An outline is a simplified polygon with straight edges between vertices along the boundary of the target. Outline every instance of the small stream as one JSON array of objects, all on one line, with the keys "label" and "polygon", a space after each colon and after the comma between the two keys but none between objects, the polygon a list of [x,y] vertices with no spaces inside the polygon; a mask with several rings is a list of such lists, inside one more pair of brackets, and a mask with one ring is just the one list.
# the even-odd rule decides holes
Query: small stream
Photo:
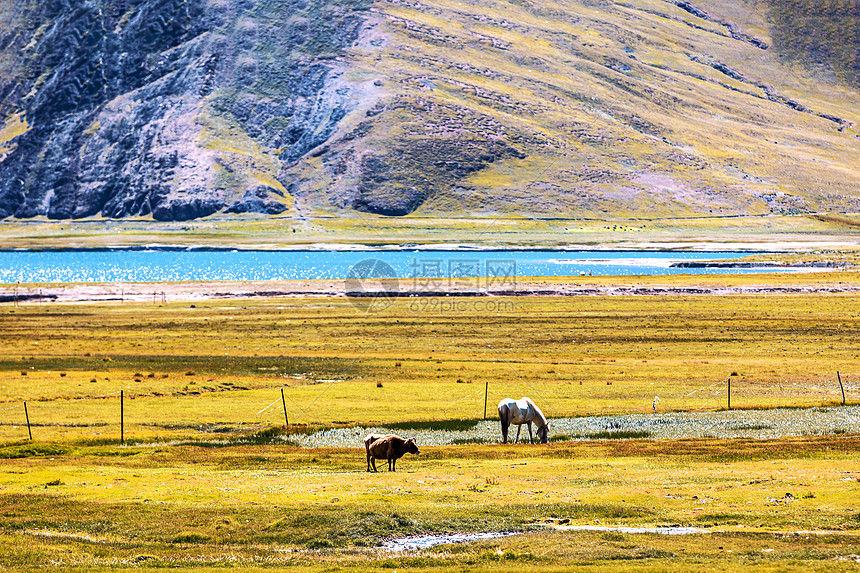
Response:
[{"label": "small stream", "polygon": [[646,534],[677,535],[706,534],[710,533],[710,530],[692,527],[627,527],[621,526],[617,527],[607,526],[577,525],[560,525],[553,528],[564,531],[583,531],[606,532],[613,532],[633,534]]},{"label": "small stream", "polygon": [[442,544],[460,543],[472,541],[485,540],[515,535],[519,535],[521,532],[490,532],[486,533],[463,533],[431,534],[391,539],[384,542],[382,549],[396,552],[407,551],[415,551],[425,549]]},{"label": "small stream", "polygon": [[[391,539],[383,542],[382,550],[397,552],[415,551],[428,549],[437,545],[478,541],[520,535],[524,532],[489,532],[485,533],[455,533],[422,535]],[[688,535],[697,534],[709,534],[710,530],[692,527],[642,527],[578,525],[552,525],[553,529],[564,531],[616,532],[630,534]]]}]

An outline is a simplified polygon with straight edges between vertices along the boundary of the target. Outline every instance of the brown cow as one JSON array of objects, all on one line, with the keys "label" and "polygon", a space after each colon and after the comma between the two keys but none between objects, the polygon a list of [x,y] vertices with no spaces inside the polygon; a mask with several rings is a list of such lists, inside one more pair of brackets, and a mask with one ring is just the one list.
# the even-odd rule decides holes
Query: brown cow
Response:
[{"label": "brown cow", "polygon": [[391,434],[379,437],[375,440],[371,439],[372,434],[364,441],[371,443],[368,447],[368,461],[372,466],[374,472],[378,471],[375,464],[375,459],[388,459],[389,471],[395,471],[396,460],[403,456],[406,453],[421,454],[415,442],[414,438],[407,439]]},{"label": "brown cow", "polygon": [[367,458],[367,471],[370,472],[371,470],[371,458],[370,447],[372,443],[379,439],[383,438],[387,436],[393,436],[393,434],[380,434],[370,433],[365,437],[364,442],[366,450]]}]

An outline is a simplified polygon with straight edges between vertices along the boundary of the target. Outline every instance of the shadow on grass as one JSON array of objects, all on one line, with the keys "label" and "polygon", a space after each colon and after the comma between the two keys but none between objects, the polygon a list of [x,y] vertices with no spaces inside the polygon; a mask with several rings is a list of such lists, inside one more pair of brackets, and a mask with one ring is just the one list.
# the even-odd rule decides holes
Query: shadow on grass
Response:
[{"label": "shadow on grass", "polygon": [[384,427],[394,430],[427,430],[450,431],[464,431],[474,429],[476,425],[484,420],[479,418],[470,418],[468,419],[456,419],[442,420],[420,421],[411,421],[386,424]]},{"label": "shadow on grass", "polygon": [[651,437],[651,432],[643,430],[609,430],[599,432],[584,434],[579,434],[572,436],[561,434],[557,434],[549,437],[549,442],[562,442],[580,440],[612,440],[635,439],[646,439]]}]

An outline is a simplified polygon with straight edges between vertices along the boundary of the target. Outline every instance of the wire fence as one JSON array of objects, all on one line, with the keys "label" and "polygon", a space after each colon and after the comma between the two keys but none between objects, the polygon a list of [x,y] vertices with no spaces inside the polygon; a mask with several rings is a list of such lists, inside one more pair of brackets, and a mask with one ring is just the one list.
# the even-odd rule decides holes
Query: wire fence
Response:
[{"label": "wire fence", "polygon": [[[70,438],[83,432],[91,433],[90,437],[123,442],[127,439],[151,439],[153,434],[166,433],[249,431],[274,426],[289,426],[291,410],[294,424],[309,425],[302,417],[314,405],[326,409],[345,398],[330,391],[343,380],[326,380],[323,388],[311,394],[308,386],[296,386],[285,389],[273,387],[247,392],[237,391],[181,398],[128,395],[122,390],[97,395],[0,404],[0,438],[8,440]],[[668,392],[651,396],[630,397],[625,402],[628,406],[592,414],[623,413],[633,411],[696,411],[740,408],[745,409],[796,406],[846,405],[848,396],[856,396],[860,386],[848,384],[837,372],[837,380],[823,380],[813,385],[787,381],[778,385],[748,380],[724,379],[701,385],[691,390]],[[365,411],[356,411],[355,423],[365,423],[369,412],[375,411],[375,424],[383,427],[401,422],[448,419],[494,419],[496,399],[519,389],[533,398],[550,418],[584,414],[576,410],[577,403],[571,401],[571,391],[563,385],[515,386],[494,387],[486,383],[479,388],[445,396],[411,397],[404,390],[393,399],[388,396],[368,398]],[[310,425],[348,425],[349,421],[329,420]],[[595,395],[592,399],[610,401],[608,397]],[[129,436],[126,427],[134,433]]]}]

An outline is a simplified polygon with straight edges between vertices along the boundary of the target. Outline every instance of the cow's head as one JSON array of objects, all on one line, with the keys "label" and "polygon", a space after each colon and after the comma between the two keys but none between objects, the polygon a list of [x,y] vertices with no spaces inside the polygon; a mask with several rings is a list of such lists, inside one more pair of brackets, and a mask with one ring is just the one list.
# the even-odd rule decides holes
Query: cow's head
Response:
[{"label": "cow's head", "polygon": [[414,438],[411,438],[406,441],[407,452],[414,454],[420,454],[420,451],[417,446]]}]

